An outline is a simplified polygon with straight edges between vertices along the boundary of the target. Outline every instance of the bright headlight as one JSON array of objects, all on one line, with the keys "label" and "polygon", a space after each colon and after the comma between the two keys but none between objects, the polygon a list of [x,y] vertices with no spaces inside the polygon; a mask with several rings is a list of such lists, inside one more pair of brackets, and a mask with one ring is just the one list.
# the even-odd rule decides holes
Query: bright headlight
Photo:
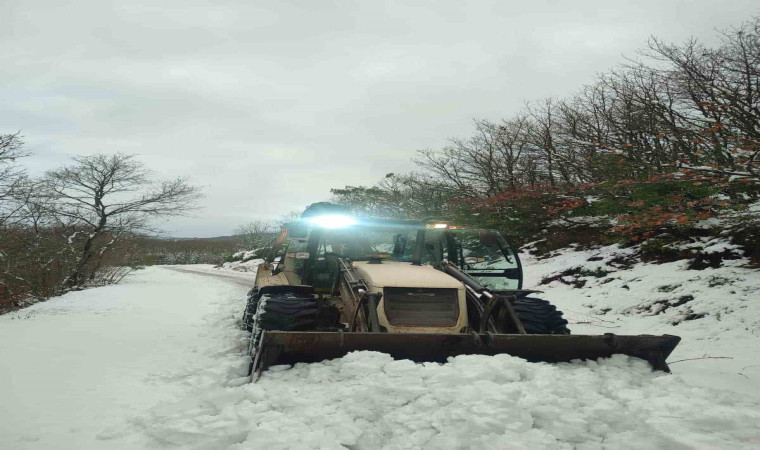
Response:
[{"label": "bright headlight", "polygon": [[442,229],[448,228],[449,225],[446,223],[427,223],[425,228]]},{"label": "bright headlight", "polygon": [[356,220],[348,216],[340,215],[324,215],[307,219],[307,221],[315,225],[326,228],[342,228],[350,226],[357,224]]}]

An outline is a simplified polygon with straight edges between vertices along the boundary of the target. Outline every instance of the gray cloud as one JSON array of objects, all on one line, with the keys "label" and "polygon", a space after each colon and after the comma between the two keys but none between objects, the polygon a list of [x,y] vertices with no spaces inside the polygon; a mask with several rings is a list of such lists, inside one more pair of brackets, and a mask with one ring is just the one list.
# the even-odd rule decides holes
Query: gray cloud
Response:
[{"label": "gray cloud", "polygon": [[27,161],[35,174],[62,164],[70,155],[103,152],[136,153],[161,176],[188,176],[206,188],[205,210],[194,218],[172,219],[164,227],[176,236],[209,236],[230,233],[238,224],[257,218],[272,218],[328,197],[330,187],[372,183],[386,173],[413,170],[410,160],[416,149],[441,146],[448,137],[469,134],[473,117],[500,118],[520,108],[525,100],[569,93],[643,46],[649,34],[680,42],[693,35],[714,42],[715,29],[734,25],[758,12],[753,0],[716,3],[702,0],[617,2],[409,1],[237,1],[69,1],[0,0],[0,122],[3,131],[21,130],[35,155]]}]

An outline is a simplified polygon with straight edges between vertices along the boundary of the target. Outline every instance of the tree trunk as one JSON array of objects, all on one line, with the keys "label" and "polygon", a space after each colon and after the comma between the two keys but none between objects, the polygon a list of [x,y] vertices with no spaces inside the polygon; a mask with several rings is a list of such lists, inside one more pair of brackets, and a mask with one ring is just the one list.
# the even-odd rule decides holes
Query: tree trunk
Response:
[{"label": "tree trunk", "polygon": [[79,286],[85,279],[83,272],[87,264],[90,260],[92,256],[92,246],[97,234],[93,233],[88,238],[83,248],[82,253],[75,267],[69,276],[64,280],[63,287],[68,289]]}]

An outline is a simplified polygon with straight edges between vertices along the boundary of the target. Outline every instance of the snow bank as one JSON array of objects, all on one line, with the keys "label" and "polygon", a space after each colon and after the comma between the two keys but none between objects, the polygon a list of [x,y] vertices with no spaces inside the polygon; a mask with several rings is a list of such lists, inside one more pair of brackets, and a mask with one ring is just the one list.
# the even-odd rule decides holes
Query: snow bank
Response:
[{"label": "snow bank", "polygon": [[257,257],[264,249],[262,248],[252,250],[235,252],[232,256],[233,261],[223,263],[223,264],[216,267],[222,270],[228,270],[242,272],[256,272],[257,266],[264,262],[264,260]]},{"label": "snow bank", "polygon": [[[722,267],[690,271],[686,260],[663,264],[643,263],[636,258],[636,249],[608,246],[591,250],[575,251],[570,249],[557,252],[551,257],[539,260],[529,255],[520,255],[526,270],[525,287],[545,291],[541,296],[559,307],[570,322],[569,327],[574,334],[597,334],[609,332],[620,334],[671,334],[681,336],[682,340],[668,361],[688,360],[673,364],[671,370],[691,381],[707,386],[733,390],[760,399],[760,270],[743,266],[747,263],[741,259],[724,261]],[[711,249],[724,250],[728,246],[716,240],[704,243]]]},{"label": "snow bank", "polygon": [[265,261],[262,259],[248,259],[250,260],[238,261],[226,262],[217,268],[223,270],[235,271],[240,272],[251,272],[255,273],[259,265]]}]

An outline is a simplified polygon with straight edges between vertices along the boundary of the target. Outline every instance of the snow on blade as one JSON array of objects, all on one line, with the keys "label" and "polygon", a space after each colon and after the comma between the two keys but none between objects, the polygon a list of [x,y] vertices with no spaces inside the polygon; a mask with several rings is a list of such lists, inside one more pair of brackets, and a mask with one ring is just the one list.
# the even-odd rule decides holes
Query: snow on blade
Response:
[{"label": "snow on blade", "polygon": [[280,366],[265,373],[259,383],[202,393],[200,397],[156,410],[143,420],[146,431],[158,440],[175,445],[236,449],[335,448],[369,449],[384,448],[506,448],[557,449],[585,448],[648,449],[697,448],[750,448],[760,441],[760,411],[757,403],[726,394],[690,387],[677,377],[651,371],[645,362],[619,355],[597,363],[534,364],[508,355],[491,356],[471,355],[453,357],[448,364],[416,364],[409,361],[394,361],[387,355],[374,352],[355,352],[341,359],[315,364],[299,364],[291,369]]}]

